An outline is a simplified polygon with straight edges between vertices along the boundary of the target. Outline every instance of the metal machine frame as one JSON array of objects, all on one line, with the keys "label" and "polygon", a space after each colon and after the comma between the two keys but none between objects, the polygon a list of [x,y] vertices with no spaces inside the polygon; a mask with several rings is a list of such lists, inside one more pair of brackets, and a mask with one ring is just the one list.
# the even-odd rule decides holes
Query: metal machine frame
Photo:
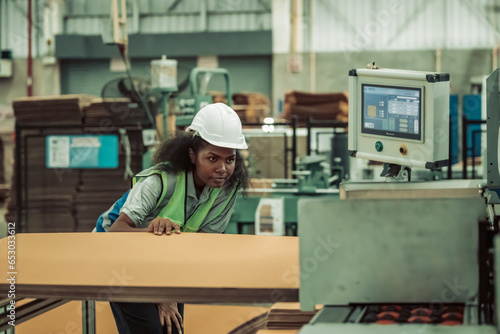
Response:
[{"label": "metal machine frame", "polygon": [[[440,181],[412,183],[378,183],[375,191],[365,184],[367,192],[360,200],[353,196],[345,196],[351,199],[334,202],[323,199],[306,199],[299,201],[300,268],[301,278],[299,295],[302,310],[312,310],[318,304],[326,305],[310,323],[301,329],[300,334],[314,334],[338,332],[347,333],[499,333],[500,310],[495,305],[499,299],[500,275],[494,273],[500,264],[500,238],[499,232],[500,204],[500,174],[498,165],[500,112],[499,69],[487,78],[487,165],[488,169],[486,182],[482,186],[462,184],[463,191],[448,192]],[[441,325],[405,324],[383,326],[360,322],[368,306],[375,304],[396,304],[422,304],[432,309],[435,304],[459,303],[464,306],[463,325],[450,327]],[[350,136],[360,135],[359,118],[355,118],[354,125],[350,123]],[[434,154],[448,148],[448,143],[441,143],[443,147],[429,153]],[[355,108],[360,99],[356,96],[350,107]],[[359,142],[354,141],[349,148],[359,148]],[[356,79],[351,78],[351,84],[356,84]],[[424,133],[425,142],[430,138]]]}]

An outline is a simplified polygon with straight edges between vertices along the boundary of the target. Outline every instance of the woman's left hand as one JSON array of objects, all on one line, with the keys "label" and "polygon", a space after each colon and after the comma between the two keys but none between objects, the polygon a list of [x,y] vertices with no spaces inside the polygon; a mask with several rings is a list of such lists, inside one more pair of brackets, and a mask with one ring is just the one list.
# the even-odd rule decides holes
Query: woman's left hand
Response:
[{"label": "woman's left hand", "polygon": [[176,234],[181,234],[181,227],[177,224],[171,221],[170,219],[157,217],[158,218],[153,219],[148,228],[148,231],[157,235],[162,235],[164,232],[166,235],[170,235],[174,230]]},{"label": "woman's left hand", "polygon": [[162,326],[167,326],[167,333],[170,334],[172,333],[172,321],[177,328],[178,333],[181,334],[182,332],[182,317],[178,311],[177,302],[169,302],[165,303],[158,304],[158,309],[160,321]]}]

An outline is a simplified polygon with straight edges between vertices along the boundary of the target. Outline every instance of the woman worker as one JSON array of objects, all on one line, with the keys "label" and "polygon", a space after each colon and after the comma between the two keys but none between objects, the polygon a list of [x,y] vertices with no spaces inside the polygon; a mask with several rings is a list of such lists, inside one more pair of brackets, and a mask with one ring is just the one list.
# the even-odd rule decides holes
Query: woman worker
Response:
[{"label": "woman worker", "polygon": [[[215,103],[202,108],[194,118],[185,135],[179,136],[163,143],[158,149],[155,156],[155,166],[141,172],[134,177],[132,189],[99,218],[95,231],[122,232],[149,232],[157,235],[187,232],[222,233],[226,228],[234,206],[237,190],[248,188],[248,178],[246,169],[238,150],[248,148],[243,135],[240,119],[233,109],[221,103]],[[120,334],[181,333],[183,310],[183,305],[174,302],[161,304],[110,302],[112,311]]]}]

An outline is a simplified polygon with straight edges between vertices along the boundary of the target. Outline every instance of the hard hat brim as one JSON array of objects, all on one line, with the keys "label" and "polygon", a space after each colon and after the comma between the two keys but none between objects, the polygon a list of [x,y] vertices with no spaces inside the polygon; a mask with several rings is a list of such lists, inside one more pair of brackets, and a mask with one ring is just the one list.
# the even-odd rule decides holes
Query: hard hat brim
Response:
[{"label": "hard hat brim", "polygon": [[204,138],[204,137],[198,130],[194,129],[189,126],[186,130],[186,132],[194,132],[194,135],[197,135],[207,142],[215,146],[234,149],[248,149],[248,145],[247,145],[245,140],[243,137],[243,142],[240,144],[230,143],[226,142],[216,141],[210,139]]}]

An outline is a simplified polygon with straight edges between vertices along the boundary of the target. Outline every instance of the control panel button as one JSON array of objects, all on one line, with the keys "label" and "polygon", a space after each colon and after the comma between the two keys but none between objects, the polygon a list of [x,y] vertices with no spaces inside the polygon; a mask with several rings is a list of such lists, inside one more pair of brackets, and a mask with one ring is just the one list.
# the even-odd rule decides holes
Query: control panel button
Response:
[{"label": "control panel button", "polygon": [[407,149],[406,144],[405,146],[404,144],[400,146],[399,150],[402,155],[407,155],[408,151],[408,147]]}]

